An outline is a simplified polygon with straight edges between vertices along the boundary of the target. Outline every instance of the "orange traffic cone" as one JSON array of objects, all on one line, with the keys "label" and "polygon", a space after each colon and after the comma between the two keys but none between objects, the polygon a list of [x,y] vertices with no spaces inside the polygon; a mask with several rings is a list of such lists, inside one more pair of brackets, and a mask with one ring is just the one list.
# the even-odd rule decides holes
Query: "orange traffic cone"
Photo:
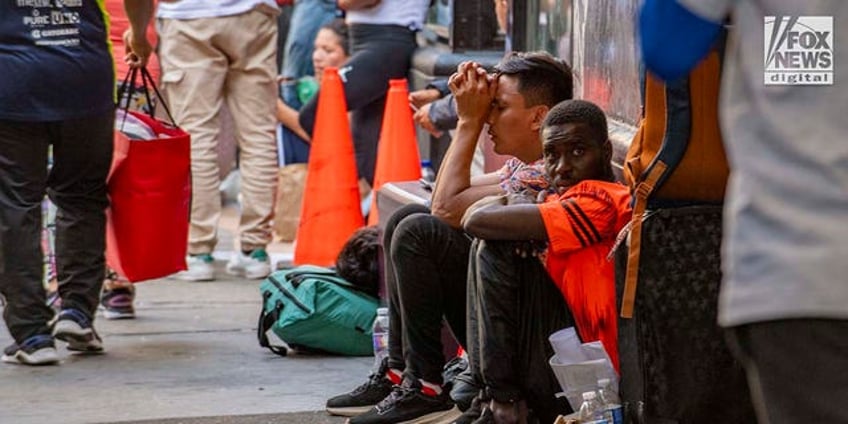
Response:
[{"label": "orange traffic cone", "polygon": [[300,222],[298,227],[293,263],[326,266],[335,263],[336,257],[349,237],[364,224],[360,203],[358,180],[353,143],[348,121],[345,98],[341,81],[336,68],[325,68],[318,99],[316,120],[309,157]]},{"label": "orange traffic cone", "polygon": [[412,113],[408,100],[409,96],[406,79],[394,79],[389,81],[389,87],[382,124],[378,148],[371,205],[368,220],[368,225],[376,225],[379,219],[376,203],[376,191],[384,184],[390,182],[418,180],[421,176],[421,166]]}]

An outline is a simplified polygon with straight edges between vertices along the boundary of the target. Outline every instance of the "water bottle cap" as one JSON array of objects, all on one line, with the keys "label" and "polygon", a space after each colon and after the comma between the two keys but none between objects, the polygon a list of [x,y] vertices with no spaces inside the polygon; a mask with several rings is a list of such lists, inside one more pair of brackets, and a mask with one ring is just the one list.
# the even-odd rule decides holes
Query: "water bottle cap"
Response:
[{"label": "water bottle cap", "polygon": [[594,391],[590,391],[588,392],[584,392],[582,395],[583,400],[593,400],[596,398],[596,394]]},{"label": "water bottle cap", "polygon": [[431,164],[431,160],[427,159],[425,159],[421,161],[422,168],[423,167],[430,167],[432,163]]},{"label": "water bottle cap", "polygon": [[610,384],[610,379],[606,378],[602,378],[604,379],[599,379],[597,383],[598,383],[599,386],[605,386]]},{"label": "water bottle cap", "polygon": [[388,315],[388,308],[386,307],[380,307],[376,309],[378,315]]}]

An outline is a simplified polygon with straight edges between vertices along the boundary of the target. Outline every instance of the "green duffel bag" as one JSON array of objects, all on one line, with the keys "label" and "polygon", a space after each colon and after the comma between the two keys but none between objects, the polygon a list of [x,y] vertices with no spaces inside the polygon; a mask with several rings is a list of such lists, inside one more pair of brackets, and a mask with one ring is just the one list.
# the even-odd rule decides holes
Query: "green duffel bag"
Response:
[{"label": "green duffel bag", "polygon": [[320,351],[344,355],[359,356],[373,355],[372,327],[378,305],[377,299],[359,290],[353,285],[339,276],[331,269],[315,266],[305,265],[274,272],[260,284],[260,290],[264,301],[258,324],[258,335],[260,346],[269,348],[275,353],[285,356],[288,350],[283,347],[270,345],[266,331],[271,330],[293,350]]}]

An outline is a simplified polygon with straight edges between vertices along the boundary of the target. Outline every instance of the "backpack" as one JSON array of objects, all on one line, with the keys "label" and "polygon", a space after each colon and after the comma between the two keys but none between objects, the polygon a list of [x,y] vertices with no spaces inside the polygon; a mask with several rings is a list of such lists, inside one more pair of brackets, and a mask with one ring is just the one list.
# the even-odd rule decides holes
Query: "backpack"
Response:
[{"label": "backpack", "polygon": [[639,265],[641,242],[641,226],[647,208],[672,207],[704,204],[722,204],[729,170],[720,132],[718,117],[718,95],[720,83],[721,63],[718,51],[712,51],[687,77],[667,84],[648,73],[644,73],[644,117],[625,157],[624,178],[633,191],[633,211],[631,224],[630,245],[621,310],[621,317],[632,318]]},{"label": "backpack", "polygon": [[260,286],[263,303],[257,327],[259,344],[282,356],[286,356],[287,350],[279,346],[273,346],[268,342],[267,331],[271,331],[292,349],[310,351],[320,351],[343,355],[360,356],[372,355],[372,327],[378,305],[377,299],[360,291],[353,285],[337,275],[332,269],[308,265],[273,272]]},{"label": "backpack", "polygon": [[743,368],[731,355],[717,321],[718,297],[721,280],[720,254],[722,234],[722,204],[728,173],[728,167],[719,130],[718,103],[721,67],[719,53],[714,51],[684,78],[666,84],[650,75],[644,75],[644,118],[627,154],[624,175],[633,192],[633,211],[629,244],[616,251],[616,292],[621,304],[618,332],[621,377],[619,389],[625,412],[625,423],[744,423],[756,421]]}]

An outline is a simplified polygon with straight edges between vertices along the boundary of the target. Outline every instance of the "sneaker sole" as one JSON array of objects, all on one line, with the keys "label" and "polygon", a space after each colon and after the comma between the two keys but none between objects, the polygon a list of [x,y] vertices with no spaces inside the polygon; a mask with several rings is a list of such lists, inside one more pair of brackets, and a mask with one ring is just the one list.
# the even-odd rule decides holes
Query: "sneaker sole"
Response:
[{"label": "sneaker sole", "polygon": [[431,424],[451,424],[462,415],[462,411],[460,411],[458,407],[454,406],[453,408],[445,412],[444,415],[434,418],[433,417],[434,421],[427,421]]},{"label": "sneaker sole", "polygon": [[446,410],[433,412],[414,419],[400,422],[396,424],[431,424],[439,422],[452,413],[453,408]]},{"label": "sneaker sole", "polygon": [[18,351],[14,356],[4,355],[0,359],[3,362],[8,363],[37,366],[44,365],[51,365],[58,364],[60,360],[58,353],[55,348],[43,348],[30,355],[22,351]]},{"label": "sneaker sole", "polygon": [[226,272],[231,275],[242,277],[246,279],[255,280],[264,279],[270,274],[270,270],[259,272],[249,272],[243,269],[237,268],[230,268],[228,265],[226,268]]},{"label": "sneaker sole", "polygon": [[54,326],[52,334],[54,338],[68,343],[67,349],[75,352],[98,353],[103,351],[102,345],[94,333],[92,329],[83,329],[75,322],[68,320],[59,320]]},{"label": "sneaker sole", "polygon": [[177,280],[192,282],[206,282],[215,280],[214,274],[205,275],[180,275],[180,272],[170,277]]},{"label": "sneaker sole", "polygon": [[117,311],[105,309],[103,311],[103,315],[105,319],[111,320],[130,319],[134,319],[135,317],[134,311]]},{"label": "sneaker sole", "polygon": [[352,417],[357,416],[369,411],[374,405],[366,405],[368,406],[346,407],[327,407],[326,410],[329,414],[337,416],[348,417]]}]

